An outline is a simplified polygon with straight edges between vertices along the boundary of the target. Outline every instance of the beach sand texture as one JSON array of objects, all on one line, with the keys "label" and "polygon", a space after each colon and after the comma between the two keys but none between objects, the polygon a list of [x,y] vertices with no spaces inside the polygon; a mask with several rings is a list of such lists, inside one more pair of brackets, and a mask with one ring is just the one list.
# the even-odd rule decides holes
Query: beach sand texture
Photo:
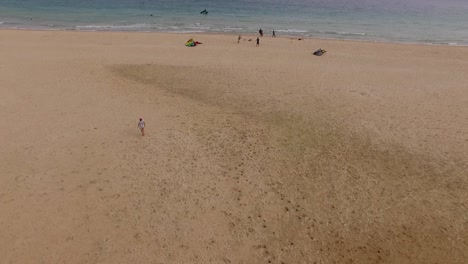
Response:
[{"label": "beach sand texture", "polygon": [[[467,263],[468,252],[468,48],[304,39],[262,37],[259,48],[246,37],[237,45],[237,36],[194,35],[203,45],[191,48],[184,47],[185,41],[194,36],[156,33],[22,31],[0,30],[0,263]],[[137,126],[139,116],[146,120],[146,136],[142,138]],[[328,51],[322,58],[311,55],[318,47]]]}]

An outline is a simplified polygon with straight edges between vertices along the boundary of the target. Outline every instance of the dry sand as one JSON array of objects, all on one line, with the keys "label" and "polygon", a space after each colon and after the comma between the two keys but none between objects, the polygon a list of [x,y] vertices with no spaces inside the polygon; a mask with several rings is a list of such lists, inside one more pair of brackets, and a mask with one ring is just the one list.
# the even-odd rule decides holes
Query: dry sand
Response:
[{"label": "dry sand", "polygon": [[[205,44],[189,49],[182,44],[192,36],[148,33],[122,33],[23,31],[1,30],[0,39],[0,263],[451,263],[466,263],[468,254],[468,47],[426,46],[308,39],[262,38],[260,48],[245,40],[237,45],[237,36],[197,35],[196,39]],[[140,116],[146,120],[148,136],[141,137],[136,126]],[[322,57],[311,56],[318,47],[329,51]]]}]

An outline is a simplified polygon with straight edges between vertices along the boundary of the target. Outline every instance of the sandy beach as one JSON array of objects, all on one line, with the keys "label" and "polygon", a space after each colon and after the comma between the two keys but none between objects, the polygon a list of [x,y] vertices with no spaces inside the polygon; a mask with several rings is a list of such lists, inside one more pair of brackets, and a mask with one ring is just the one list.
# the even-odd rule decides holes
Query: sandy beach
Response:
[{"label": "sandy beach", "polygon": [[[467,263],[468,252],[468,47],[430,46],[329,40],[263,37],[255,48],[255,36],[244,36],[238,45],[236,36],[108,32],[29,31],[0,30],[0,263],[349,263]],[[191,36],[204,44],[189,49],[183,45]],[[146,121],[146,136],[142,137],[137,127],[139,116]],[[328,51],[323,57],[313,56],[311,52],[320,48]]]}]

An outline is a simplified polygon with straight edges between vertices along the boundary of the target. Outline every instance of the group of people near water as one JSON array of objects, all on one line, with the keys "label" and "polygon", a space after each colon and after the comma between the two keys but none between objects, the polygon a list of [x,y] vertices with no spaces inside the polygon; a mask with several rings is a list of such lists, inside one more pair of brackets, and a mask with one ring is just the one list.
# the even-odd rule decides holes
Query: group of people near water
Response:
[{"label": "group of people near water", "polygon": [[[257,37],[256,42],[256,43],[257,48],[260,44],[260,39],[261,38]],[[199,13],[202,14],[207,15],[208,13],[208,12],[205,8],[204,10]],[[260,37],[263,37],[263,31],[260,27],[259,32]],[[274,29],[272,31],[272,37],[276,37],[276,33]],[[242,38],[240,34],[238,37],[238,43],[240,43],[241,38]],[[251,41],[251,39],[248,40]]]},{"label": "group of people near water", "polygon": [[[256,42],[256,46],[259,46],[260,44],[260,37],[263,37],[263,30],[261,29],[259,29],[259,37],[257,37]],[[272,31],[272,37],[276,37],[276,33],[274,29]],[[240,41],[242,38],[240,34],[238,37],[238,43],[240,43]],[[251,39],[248,40],[251,41]]]},{"label": "group of people near water", "polygon": [[[263,30],[261,29],[259,29],[259,34],[262,38],[263,36]],[[272,31],[272,37],[276,37],[276,33],[274,29]]]}]

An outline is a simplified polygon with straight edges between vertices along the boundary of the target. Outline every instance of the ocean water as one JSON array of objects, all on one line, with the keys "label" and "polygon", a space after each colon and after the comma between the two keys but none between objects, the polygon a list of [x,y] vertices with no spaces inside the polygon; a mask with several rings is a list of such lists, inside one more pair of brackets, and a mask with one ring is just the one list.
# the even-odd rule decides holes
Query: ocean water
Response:
[{"label": "ocean water", "polygon": [[[278,35],[289,36],[361,40],[452,45],[468,45],[468,0],[251,0],[70,0],[0,0],[0,28],[96,31],[136,31],[186,33],[198,32],[244,34],[256,33],[261,27],[268,36],[274,28]],[[204,16],[199,13],[206,8],[210,14]]]}]

